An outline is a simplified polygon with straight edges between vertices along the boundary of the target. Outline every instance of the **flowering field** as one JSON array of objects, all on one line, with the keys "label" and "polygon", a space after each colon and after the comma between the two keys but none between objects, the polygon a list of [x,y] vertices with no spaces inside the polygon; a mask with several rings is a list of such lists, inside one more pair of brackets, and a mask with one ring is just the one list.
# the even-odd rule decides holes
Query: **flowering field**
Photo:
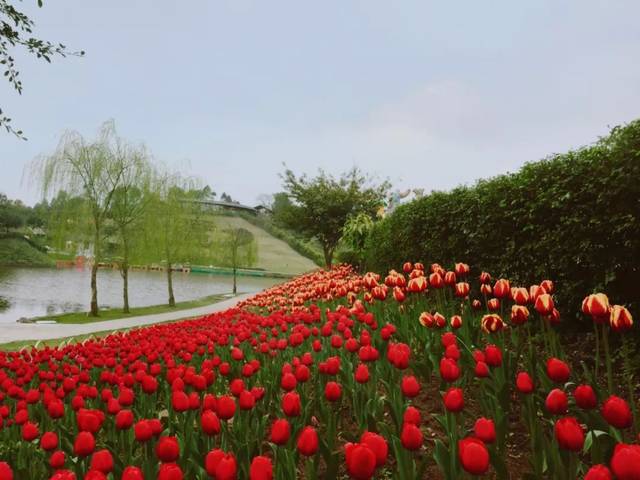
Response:
[{"label": "flowering field", "polygon": [[[0,480],[15,479],[218,479],[394,479],[490,477],[495,478],[640,479],[640,451],[636,405],[628,399],[637,399],[627,332],[633,325],[631,314],[623,306],[611,305],[604,294],[588,295],[581,308],[596,332],[596,344],[587,361],[573,363],[563,351],[562,338],[554,329],[561,320],[553,302],[554,284],[547,279],[534,286],[516,287],[483,271],[479,278],[470,278],[468,265],[458,263],[453,270],[407,264],[383,278],[375,274],[357,275],[346,266],[309,274],[256,295],[235,309],[193,320],[153,326],[72,345],[0,353]],[[619,345],[615,355],[624,374],[614,376],[611,345]]]}]

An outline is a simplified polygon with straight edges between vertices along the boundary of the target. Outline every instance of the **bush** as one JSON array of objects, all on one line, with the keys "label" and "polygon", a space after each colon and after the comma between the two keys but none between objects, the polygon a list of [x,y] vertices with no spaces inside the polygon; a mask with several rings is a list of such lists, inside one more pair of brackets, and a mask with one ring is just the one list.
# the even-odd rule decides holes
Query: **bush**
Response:
[{"label": "bush", "polygon": [[481,270],[489,271],[494,277],[504,276],[525,285],[547,278],[553,279],[557,286],[557,302],[565,318],[575,318],[585,294],[605,289],[613,302],[637,308],[640,304],[640,119],[625,126],[614,128],[609,135],[591,146],[526,165],[518,172],[480,181],[472,187],[459,187],[449,192],[436,192],[400,207],[390,216],[377,224],[367,241],[366,260],[368,269],[380,271],[398,267],[405,261],[439,262],[451,268],[454,261],[463,261]]}]

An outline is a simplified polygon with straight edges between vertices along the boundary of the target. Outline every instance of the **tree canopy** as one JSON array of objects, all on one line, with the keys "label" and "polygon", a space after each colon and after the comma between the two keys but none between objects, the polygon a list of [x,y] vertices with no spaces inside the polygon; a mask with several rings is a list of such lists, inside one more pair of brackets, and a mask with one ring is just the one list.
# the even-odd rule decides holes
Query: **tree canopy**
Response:
[{"label": "tree canopy", "polygon": [[[68,55],[83,56],[85,51],[69,51],[65,45],[36,38],[32,36],[35,24],[28,16],[21,12],[7,0],[0,0],[0,64],[4,66],[4,76],[14,89],[21,95],[23,87],[12,53],[14,49],[21,47],[25,49],[31,54],[50,63],[53,56],[58,56],[66,57]],[[25,140],[22,130],[13,128],[11,118],[7,117],[0,106],[0,127],[4,127],[7,132],[12,133]],[[37,0],[38,6],[42,8],[43,0]]]},{"label": "tree canopy", "polygon": [[291,200],[290,205],[280,197],[278,208],[278,221],[285,226],[310,238],[316,238],[322,246],[326,265],[330,267],[337,246],[343,235],[343,229],[349,217],[359,213],[363,213],[373,217],[377,209],[381,204],[390,186],[388,182],[378,183],[355,167],[336,178],[320,170],[317,176],[310,178],[305,175],[297,176],[288,168],[282,176],[285,191]]}]

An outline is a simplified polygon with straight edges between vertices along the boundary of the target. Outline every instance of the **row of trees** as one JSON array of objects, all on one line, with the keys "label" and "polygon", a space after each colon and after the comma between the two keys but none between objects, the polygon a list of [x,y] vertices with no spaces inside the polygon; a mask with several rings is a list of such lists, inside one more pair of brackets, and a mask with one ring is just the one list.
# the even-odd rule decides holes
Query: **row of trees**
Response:
[{"label": "row of trees", "polygon": [[113,122],[107,122],[102,127],[96,139],[88,140],[75,131],[64,135],[55,151],[34,161],[33,172],[45,197],[53,197],[52,203],[64,195],[66,208],[57,209],[49,218],[50,233],[60,248],[71,238],[92,248],[90,315],[99,315],[97,273],[99,265],[107,257],[117,261],[123,281],[123,312],[129,312],[129,273],[132,263],[146,264],[156,262],[161,258],[166,270],[169,306],[175,306],[172,271],[175,264],[198,261],[205,262],[211,255],[212,249],[224,243],[235,266],[240,259],[239,249],[248,247],[248,242],[238,244],[233,232],[223,232],[223,241],[214,242],[214,225],[212,216],[208,215],[202,202],[207,193],[196,180],[155,164],[145,146],[128,143],[118,136]]}]

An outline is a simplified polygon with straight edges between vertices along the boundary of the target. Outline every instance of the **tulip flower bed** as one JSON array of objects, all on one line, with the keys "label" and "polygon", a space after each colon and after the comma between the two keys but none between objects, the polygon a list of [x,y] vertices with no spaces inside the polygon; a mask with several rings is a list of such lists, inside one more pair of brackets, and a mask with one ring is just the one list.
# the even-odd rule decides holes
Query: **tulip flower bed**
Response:
[{"label": "tulip flower bed", "polygon": [[[572,366],[554,329],[561,318],[553,303],[554,284],[547,280],[531,287],[512,287],[506,279],[493,280],[488,273],[470,280],[466,264],[456,264],[453,270],[406,263],[402,273],[393,271],[384,278],[372,273],[359,277],[347,266],[309,274],[263,292],[234,309],[193,320],[147,327],[73,345],[0,353],[0,479],[176,480],[185,479],[400,479],[489,477],[493,478],[640,479],[637,402],[628,341],[625,334],[633,325],[631,314],[623,307],[611,304],[604,294],[587,295],[581,309],[594,323],[596,346],[592,361]],[[614,375],[612,337],[621,350],[623,375]]]}]

